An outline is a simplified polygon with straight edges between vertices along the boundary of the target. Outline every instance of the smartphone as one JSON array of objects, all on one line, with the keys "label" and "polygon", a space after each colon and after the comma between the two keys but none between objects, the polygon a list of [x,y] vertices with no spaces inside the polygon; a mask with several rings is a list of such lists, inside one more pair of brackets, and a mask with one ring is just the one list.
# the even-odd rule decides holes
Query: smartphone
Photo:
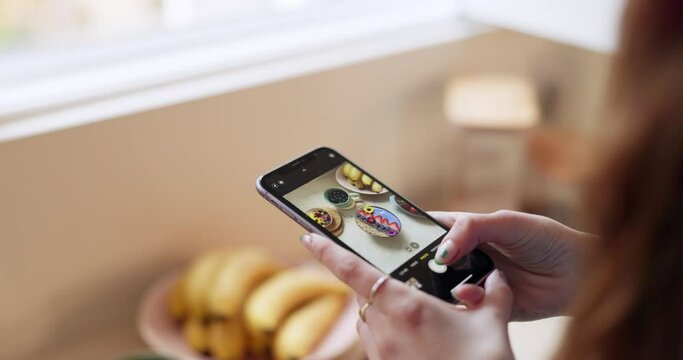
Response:
[{"label": "smartphone", "polygon": [[438,245],[449,230],[416,205],[396,192],[363,168],[331,148],[321,147],[305,154],[257,178],[257,189],[260,194],[308,231],[326,236],[341,246],[353,252],[375,267],[396,279],[449,302],[456,302],[451,295],[451,288],[463,283],[480,284],[494,268],[492,260],[478,248],[455,263],[449,266],[437,264],[434,259]]}]

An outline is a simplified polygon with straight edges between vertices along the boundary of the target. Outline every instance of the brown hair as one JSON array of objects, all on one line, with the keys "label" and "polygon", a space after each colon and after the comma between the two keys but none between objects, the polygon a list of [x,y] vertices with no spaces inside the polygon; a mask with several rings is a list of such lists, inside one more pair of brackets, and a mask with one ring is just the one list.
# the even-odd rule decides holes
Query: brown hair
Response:
[{"label": "brown hair", "polygon": [[683,358],[683,64],[683,0],[635,0],[628,3],[622,24],[621,43],[614,60],[608,117],[620,128],[618,144],[612,145],[609,158],[599,175],[589,198],[588,207],[595,220],[595,229],[601,237],[588,251],[584,279],[571,312],[574,317],[559,353],[560,359],[656,359]]}]

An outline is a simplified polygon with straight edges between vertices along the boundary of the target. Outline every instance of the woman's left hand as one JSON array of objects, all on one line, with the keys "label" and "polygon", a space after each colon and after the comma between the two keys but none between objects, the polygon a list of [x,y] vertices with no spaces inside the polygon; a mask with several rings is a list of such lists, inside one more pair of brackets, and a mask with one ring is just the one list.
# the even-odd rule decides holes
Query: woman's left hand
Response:
[{"label": "woman's left hand", "polygon": [[[369,359],[513,359],[506,326],[510,316],[512,300],[512,293],[503,275],[496,270],[488,278],[485,285],[485,294],[480,303],[470,305],[465,309],[443,301],[391,278],[379,287],[371,304],[365,312],[365,322],[358,320],[357,329]],[[356,292],[360,304],[365,303],[373,285],[384,274],[352,253],[324,237],[313,234],[306,234],[300,239],[316,258]]]}]

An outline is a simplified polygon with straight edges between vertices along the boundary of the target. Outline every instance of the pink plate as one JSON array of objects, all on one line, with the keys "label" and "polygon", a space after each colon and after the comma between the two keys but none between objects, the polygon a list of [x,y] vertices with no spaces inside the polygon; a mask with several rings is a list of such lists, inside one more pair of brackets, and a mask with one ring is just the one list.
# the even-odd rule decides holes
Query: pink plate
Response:
[{"label": "pink plate", "polygon": [[[174,271],[154,282],[146,292],[138,309],[137,324],[138,330],[145,343],[152,349],[164,355],[179,359],[192,360],[212,360],[212,358],[198,354],[187,345],[183,337],[179,325],[167,312],[168,295],[176,279],[180,275],[180,271]],[[363,354],[358,341],[358,337],[355,329],[358,307],[355,299],[349,297],[348,304],[340,316],[338,321],[312,354],[304,359],[309,360],[344,359],[350,360],[363,358]]]}]

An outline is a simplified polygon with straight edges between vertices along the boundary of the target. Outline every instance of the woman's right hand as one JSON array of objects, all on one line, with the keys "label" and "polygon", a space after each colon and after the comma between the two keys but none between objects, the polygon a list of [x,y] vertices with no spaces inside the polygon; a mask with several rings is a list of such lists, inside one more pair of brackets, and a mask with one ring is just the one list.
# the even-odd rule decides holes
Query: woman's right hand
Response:
[{"label": "woman's right hand", "polygon": [[[442,241],[436,255],[437,261],[446,264],[454,263],[463,255],[478,247],[492,258],[496,267],[504,273],[514,296],[512,320],[532,320],[561,314],[576,291],[578,267],[578,254],[583,243],[591,239],[594,235],[579,232],[546,217],[518,212],[503,210],[488,214],[480,214],[456,212],[429,212],[433,217],[451,229]],[[455,296],[465,303],[476,304],[484,296],[483,289],[473,285],[461,285],[455,289]]]}]

